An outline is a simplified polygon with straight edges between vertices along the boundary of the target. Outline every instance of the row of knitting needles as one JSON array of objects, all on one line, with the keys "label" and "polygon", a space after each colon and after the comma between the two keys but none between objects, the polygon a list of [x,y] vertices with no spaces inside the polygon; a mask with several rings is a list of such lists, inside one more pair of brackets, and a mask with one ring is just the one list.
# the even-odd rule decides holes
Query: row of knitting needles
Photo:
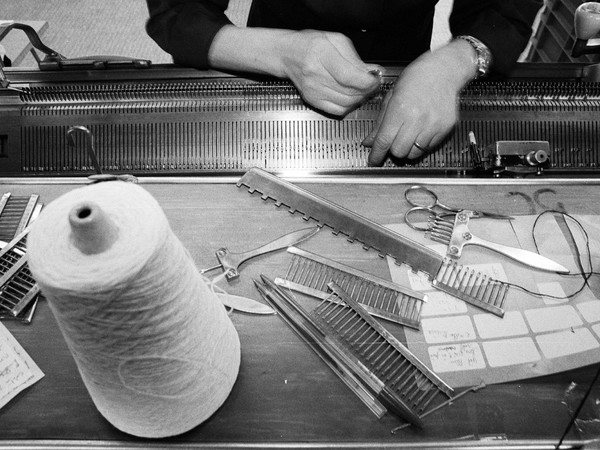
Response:
[{"label": "row of knitting needles", "polygon": [[31,323],[37,306],[39,295],[39,288],[32,276],[27,265],[26,238],[29,230],[28,226],[41,212],[42,204],[38,202],[39,196],[19,197],[6,193],[0,199],[0,261],[0,319],[7,319],[18,320],[27,324]]},{"label": "row of knitting needles", "polygon": [[[377,316],[415,329],[419,329],[420,315],[426,296],[374,276],[295,247],[289,247],[288,251],[293,257],[284,279],[271,280],[265,276],[254,283],[262,296],[288,324],[365,404],[380,418],[388,411],[419,427],[423,426],[422,418],[464,394],[453,397],[453,390],[415,356],[406,347],[371,316]],[[320,299],[320,304],[310,312],[290,294],[291,290]]]}]

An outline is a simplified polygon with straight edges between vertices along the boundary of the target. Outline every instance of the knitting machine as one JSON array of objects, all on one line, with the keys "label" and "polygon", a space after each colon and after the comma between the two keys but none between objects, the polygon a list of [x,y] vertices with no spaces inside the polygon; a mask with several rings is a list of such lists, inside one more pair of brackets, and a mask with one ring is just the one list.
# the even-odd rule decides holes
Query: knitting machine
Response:
[{"label": "knitting machine", "polygon": [[[0,176],[73,176],[93,174],[94,167],[85,147],[93,144],[99,165],[96,171],[150,175],[240,174],[253,166],[276,172],[295,170],[314,173],[450,174],[499,176],[506,174],[550,173],[563,174],[596,174],[600,167],[600,82],[586,80],[587,68],[583,65],[531,65],[522,65],[509,79],[476,81],[467,86],[460,97],[460,119],[454,130],[437,151],[415,161],[387,161],[381,169],[367,167],[368,149],[360,143],[373,127],[386,92],[401,69],[388,67],[384,75],[380,93],[344,118],[329,117],[307,106],[291,83],[278,80],[258,80],[168,66],[95,70],[56,70],[32,71],[5,68],[7,87],[0,89]],[[85,127],[93,138],[86,144],[81,136],[71,139],[68,135],[72,127]]]}]

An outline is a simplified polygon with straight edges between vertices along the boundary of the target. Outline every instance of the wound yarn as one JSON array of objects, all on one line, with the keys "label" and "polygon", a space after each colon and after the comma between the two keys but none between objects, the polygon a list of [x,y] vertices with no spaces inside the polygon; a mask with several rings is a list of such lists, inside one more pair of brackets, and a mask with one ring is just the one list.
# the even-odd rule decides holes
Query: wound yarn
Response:
[{"label": "wound yarn", "polygon": [[114,181],[91,185],[68,192],[49,204],[32,226],[27,243],[30,269],[48,302],[94,403],[102,415],[119,430],[139,437],[158,438],[177,435],[190,430],[210,417],[226,400],[236,380],[240,362],[240,344],[238,335],[225,309],[205,278],[198,271],[190,255],[174,234],[159,204],[146,190],[136,184]]}]

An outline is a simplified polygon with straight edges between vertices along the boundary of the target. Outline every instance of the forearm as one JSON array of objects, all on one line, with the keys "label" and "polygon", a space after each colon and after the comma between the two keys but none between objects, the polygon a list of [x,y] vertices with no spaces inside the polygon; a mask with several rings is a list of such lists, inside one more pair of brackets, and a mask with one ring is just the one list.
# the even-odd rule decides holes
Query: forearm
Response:
[{"label": "forearm", "polygon": [[473,47],[466,41],[459,39],[454,39],[444,46],[434,51],[431,55],[435,60],[437,67],[442,69],[444,73],[437,73],[436,76],[442,76],[453,84],[454,87],[459,90],[472,80],[477,77],[478,72],[477,61],[477,55]]},{"label": "forearm", "polygon": [[259,28],[242,28],[231,25],[226,25],[217,33],[212,42],[208,55],[208,59],[210,67],[221,70],[239,71],[276,76],[281,78],[286,77],[283,58],[287,44],[294,32],[286,30]]}]

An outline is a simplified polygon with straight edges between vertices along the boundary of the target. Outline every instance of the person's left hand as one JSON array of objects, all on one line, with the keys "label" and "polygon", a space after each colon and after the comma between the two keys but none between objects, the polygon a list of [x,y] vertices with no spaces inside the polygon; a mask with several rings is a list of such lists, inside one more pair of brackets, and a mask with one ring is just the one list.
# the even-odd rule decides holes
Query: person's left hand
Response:
[{"label": "person's left hand", "polygon": [[420,157],[435,148],[453,128],[458,118],[458,94],[463,87],[475,74],[475,68],[472,61],[472,49],[459,44],[451,44],[435,52],[426,53],[407,66],[399,77],[393,89],[388,92],[373,130],[363,141],[363,145],[371,148],[368,163],[372,166],[382,165],[389,151],[394,157],[412,159]]}]

